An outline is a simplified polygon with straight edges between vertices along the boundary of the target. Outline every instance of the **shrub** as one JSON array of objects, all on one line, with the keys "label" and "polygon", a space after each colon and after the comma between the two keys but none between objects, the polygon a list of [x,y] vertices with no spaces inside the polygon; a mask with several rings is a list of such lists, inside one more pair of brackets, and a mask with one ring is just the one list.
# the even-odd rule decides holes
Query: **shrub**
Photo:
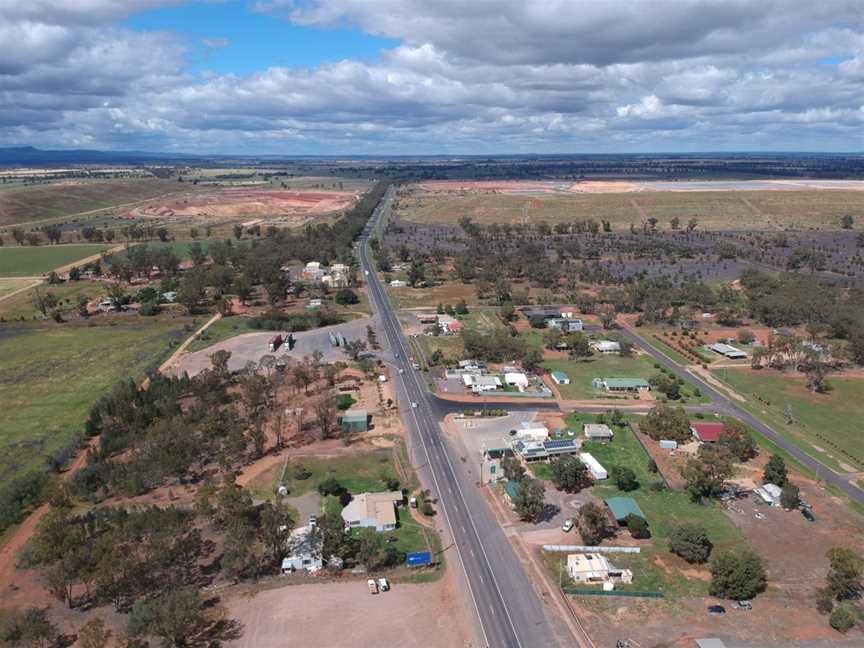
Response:
[{"label": "shrub", "polygon": [[619,466],[613,466],[611,473],[612,478],[619,490],[627,492],[635,490],[639,487],[639,483],[633,470],[627,467]]},{"label": "shrub", "polygon": [[294,479],[301,481],[305,480],[311,477],[312,474],[310,470],[301,464],[298,464],[293,467],[292,474]]},{"label": "shrub", "polygon": [[760,592],[764,591],[767,585],[767,579],[762,559],[752,551],[746,550],[740,552],[728,551],[712,558],[710,569],[712,576],[710,591],[710,595],[736,600],[750,599]]},{"label": "shrub", "polygon": [[675,528],[670,535],[669,546],[670,551],[692,564],[703,563],[707,560],[711,553],[713,546],[707,535],[706,531],[702,525],[686,523]]},{"label": "shrub", "polygon": [[853,628],[856,622],[856,616],[854,611],[849,604],[841,604],[832,611],[829,620],[831,627],[839,632],[844,633]]},{"label": "shrub", "polygon": [[651,534],[649,526],[646,520],[642,517],[631,513],[626,517],[626,524],[631,536],[635,539],[646,539],[651,537]]}]

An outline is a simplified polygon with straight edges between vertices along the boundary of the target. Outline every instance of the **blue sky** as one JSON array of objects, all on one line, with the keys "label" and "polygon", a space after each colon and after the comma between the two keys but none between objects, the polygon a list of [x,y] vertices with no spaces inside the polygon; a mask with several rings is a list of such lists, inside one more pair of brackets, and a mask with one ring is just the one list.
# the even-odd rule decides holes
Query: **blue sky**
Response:
[{"label": "blue sky", "polygon": [[445,154],[744,151],[864,151],[864,17],[859,0],[823,0],[813,3],[784,0],[543,0],[375,0],[37,0],[0,2],[0,40],[11,44],[0,58],[0,146],[123,149],[232,154]]},{"label": "blue sky", "polygon": [[368,35],[358,29],[301,27],[268,13],[250,10],[246,2],[231,1],[223,3],[196,3],[157,9],[128,18],[122,25],[138,31],[161,31],[176,34],[184,38],[191,49],[190,56],[193,72],[212,71],[225,74],[247,75],[271,67],[314,67],[325,62],[335,62],[344,59],[356,59],[372,62],[379,61],[381,50],[397,46],[398,40]]}]

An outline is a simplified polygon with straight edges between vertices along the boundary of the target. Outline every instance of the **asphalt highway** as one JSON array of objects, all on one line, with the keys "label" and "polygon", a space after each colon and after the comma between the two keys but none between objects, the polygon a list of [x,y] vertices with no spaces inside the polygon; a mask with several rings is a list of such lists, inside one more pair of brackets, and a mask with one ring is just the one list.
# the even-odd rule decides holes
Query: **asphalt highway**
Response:
[{"label": "asphalt highway", "polygon": [[441,436],[439,413],[424,382],[412,367],[409,358],[409,347],[386,293],[367,255],[367,243],[371,226],[390,209],[394,194],[391,188],[383,198],[360,240],[359,251],[361,267],[366,275],[370,302],[379,319],[395,366],[403,372],[393,374],[400,398],[403,417],[426,469],[454,541],[454,548],[469,588],[469,597],[475,609],[486,645],[494,647],[537,648],[557,645],[553,628],[545,614],[543,605],[506,537],[488,507],[469,467],[474,462],[464,463]]}]

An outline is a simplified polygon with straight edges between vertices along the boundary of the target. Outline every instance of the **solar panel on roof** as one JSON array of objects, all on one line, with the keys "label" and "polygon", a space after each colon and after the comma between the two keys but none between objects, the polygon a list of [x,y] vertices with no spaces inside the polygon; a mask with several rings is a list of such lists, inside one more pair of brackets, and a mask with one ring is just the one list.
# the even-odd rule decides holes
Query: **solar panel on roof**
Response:
[{"label": "solar panel on roof", "polygon": [[560,439],[556,440],[551,440],[544,442],[544,446],[548,449],[556,449],[570,447],[574,447],[573,441],[569,439]]}]

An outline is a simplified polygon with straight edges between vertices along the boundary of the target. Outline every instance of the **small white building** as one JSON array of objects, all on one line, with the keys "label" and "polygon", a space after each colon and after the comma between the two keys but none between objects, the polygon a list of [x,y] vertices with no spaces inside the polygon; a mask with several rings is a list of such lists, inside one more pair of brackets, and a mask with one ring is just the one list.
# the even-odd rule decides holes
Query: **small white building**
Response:
[{"label": "small white building", "polygon": [[520,392],[525,390],[528,387],[529,383],[528,377],[524,373],[516,372],[509,372],[504,374],[504,382],[508,385],[517,387]]},{"label": "small white building", "polygon": [[394,279],[390,281],[390,287],[397,288],[407,287],[408,283],[407,282],[403,280]]},{"label": "small white building", "polygon": [[570,385],[570,378],[565,372],[555,371],[550,374],[553,381],[558,385]]},{"label": "small white building", "polygon": [[520,429],[518,429],[517,434],[518,437],[523,440],[529,440],[541,443],[549,439],[549,430],[546,426],[526,421],[521,423]]},{"label": "small white building", "polygon": [[589,453],[580,453],[579,456],[580,461],[587,467],[594,480],[602,480],[608,478],[608,471]]},{"label": "small white building", "polygon": [[589,441],[593,441],[601,443],[607,443],[613,440],[614,432],[606,424],[586,423],[584,426],[584,435]]},{"label": "small white building", "polygon": [[621,352],[621,346],[619,342],[610,340],[599,340],[597,341],[593,341],[589,343],[589,347],[596,352],[602,354],[615,354]]},{"label": "small white building", "polygon": [[323,559],[321,553],[323,545],[323,538],[320,533],[316,533],[313,525],[295,528],[290,535],[288,543],[288,555],[283,558],[281,565],[282,574],[286,574],[302,570],[313,573],[323,568]]},{"label": "small white building", "polygon": [[772,483],[766,483],[754,491],[760,498],[764,502],[774,507],[778,507],[781,506],[781,499],[782,489],[778,486]]},{"label": "small white building", "polygon": [[463,374],[462,377],[464,385],[475,393],[494,391],[501,388],[502,384],[500,379],[496,376],[479,375],[471,374]]},{"label": "small white building", "polygon": [[594,584],[617,583],[632,583],[633,577],[632,571],[628,569],[619,569],[613,566],[604,555],[597,553],[567,554],[567,571],[569,576],[578,583]]}]

